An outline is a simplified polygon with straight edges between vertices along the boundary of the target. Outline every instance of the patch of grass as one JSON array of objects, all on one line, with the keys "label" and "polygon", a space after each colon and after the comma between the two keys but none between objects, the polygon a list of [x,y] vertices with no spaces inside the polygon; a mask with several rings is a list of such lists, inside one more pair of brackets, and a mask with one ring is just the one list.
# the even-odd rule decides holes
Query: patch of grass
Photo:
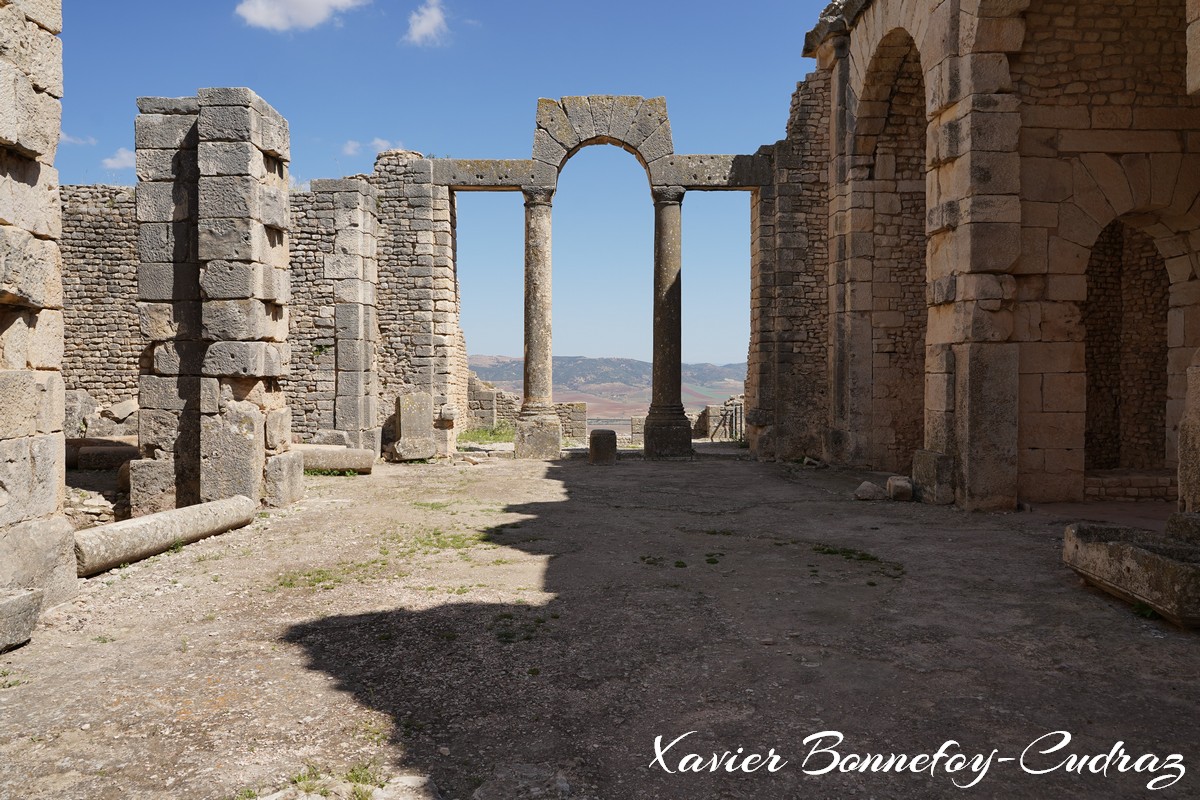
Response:
[{"label": "patch of grass", "polygon": [[301,791],[310,794],[317,793],[322,776],[321,770],[311,763],[307,763],[302,771],[290,777],[289,781]]},{"label": "patch of grass", "polygon": [[354,477],[360,475],[356,470],[342,469],[315,469],[305,469],[304,474],[310,476]]},{"label": "patch of grass", "polygon": [[169,553],[177,553],[181,552],[184,546],[184,542],[180,539],[176,538],[172,543],[169,549]]},{"label": "patch of grass", "polygon": [[490,444],[510,442],[515,441],[515,429],[511,424],[502,423],[493,427],[479,428],[466,431],[458,435],[457,439],[458,443],[475,444]]},{"label": "patch of grass", "polygon": [[429,510],[442,510],[448,508],[453,505],[452,501],[413,501],[413,507]]},{"label": "patch of grass", "polygon": [[103,644],[115,642],[115,638],[103,634],[93,637],[93,641]]},{"label": "patch of grass", "polygon": [[683,560],[678,560],[673,564],[677,568],[687,568],[688,565]]},{"label": "patch of grass", "polygon": [[540,669],[535,667],[536,668],[531,668],[527,670],[529,675],[535,677],[540,674]]},{"label": "patch of grass", "polygon": [[644,555],[639,558],[641,562],[649,566],[661,566],[665,563],[665,559],[661,557]]},{"label": "patch of grass", "polygon": [[813,546],[813,551],[820,554],[833,555],[839,555],[848,560],[853,560],[877,562],[881,560],[876,556],[868,552],[852,548],[837,547],[818,543]]},{"label": "patch of grass", "polygon": [[218,560],[222,558],[223,554],[219,552],[213,552],[199,555],[194,558],[195,563],[202,563],[207,561]]},{"label": "patch of grass", "polygon": [[401,720],[401,736],[406,739],[411,739],[421,734],[426,727],[425,723],[411,717],[406,717]]},{"label": "patch of grass", "polygon": [[242,789],[236,794],[233,796],[233,800],[256,800],[259,796],[257,790],[253,788],[248,787]]},{"label": "patch of grass", "polygon": [[[368,762],[360,762],[352,765],[345,775],[346,780],[354,784],[383,788],[385,781],[380,772],[378,764],[373,761]],[[369,791],[366,797],[370,797]]]},{"label": "patch of grass", "polygon": [[373,794],[372,789],[359,785],[355,785],[351,787],[350,800],[372,800]]},{"label": "patch of grass", "polygon": [[331,570],[323,568],[317,568],[309,570],[284,572],[276,580],[276,586],[283,588],[309,588],[332,589],[345,581],[342,576]]},{"label": "patch of grass", "polygon": [[711,535],[730,536],[734,535],[734,531],[729,529],[707,529],[702,532],[707,535]]},{"label": "patch of grass", "polygon": [[11,678],[9,676],[13,675],[13,671],[6,669],[0,669],[0,690],[13,688],[27,682],[16,678],[9,679]]}]

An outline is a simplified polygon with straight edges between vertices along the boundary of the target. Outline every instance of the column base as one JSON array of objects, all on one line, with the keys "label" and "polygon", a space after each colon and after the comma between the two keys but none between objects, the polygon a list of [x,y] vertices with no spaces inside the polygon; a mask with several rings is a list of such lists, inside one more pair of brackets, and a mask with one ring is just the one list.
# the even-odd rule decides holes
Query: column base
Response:
[{"label": "column base", "polygon": [[645,422],[644,435],[644,453],[647,458],[679,458],[690,457],[694,455],[691,436],[692,428],[681,407],[677,410],[661,414],[652,409]]},{"label": "column base", "polygon": [[521,415],[516,422],[515,445],[515,459],[552,460],[561,458],[562,440],[561,421],[552,411],[550,415],[542,414]]}]

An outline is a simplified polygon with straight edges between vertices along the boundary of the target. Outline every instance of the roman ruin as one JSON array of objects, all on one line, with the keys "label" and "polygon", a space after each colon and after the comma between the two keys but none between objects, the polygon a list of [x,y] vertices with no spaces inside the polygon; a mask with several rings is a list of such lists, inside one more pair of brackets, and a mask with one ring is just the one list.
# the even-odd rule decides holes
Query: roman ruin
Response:
[{"label": "roman ruin", "polygon": [[[452,456],[462,428],[507,419],[515,423],[517,458],[558,458],[565,430],[582,440],[579,410],[556,406],[552,390],[551,250],[553,195],[561,168],[582,147],[606,143],[626,150],[644,166],[654,206],[654,382],[643,430],[647,458],[687,458],[694,429],[680,400],[681,217],[689,191],[748,191],[752,306],[745,407],[750,451],[760,461],[810,459],[907,475],[917,498],[973,510],[1013,511],[1020,503],[1177,497],[1181,510],[1200,507],[1200,1],[1148,0],[1134,7],[1046,0],[838,0],[826,10],[803,44],[819,68],[796,86],[782,139],[745,155],[676,154],[664,97],[576,96],[532,101],[532,153],[510,160],[440,159],[401,149],[381,153],[372,172],[289,189],[289,129],[283,116],[249,88],[202,88],[191,98],[140,97],[136,119],[137,187],[59,186],[54,165],[62,97],[61,13],[55,0],[3,3],[0,229],[1,449],[0,618],[29,620],[73,593],[72,525],[62,514],[67,441],[75,458],[97,436],[139,448],[127,469],[129,513],[136,516],[241,496],[267,506],[284,507],[303,495],[303,444],[335,445],[402,460]],[[525,202],[525,376],[521,403],[474,380],[467,367],[456,266],[456,196],[467,191],[521,191]]]}]

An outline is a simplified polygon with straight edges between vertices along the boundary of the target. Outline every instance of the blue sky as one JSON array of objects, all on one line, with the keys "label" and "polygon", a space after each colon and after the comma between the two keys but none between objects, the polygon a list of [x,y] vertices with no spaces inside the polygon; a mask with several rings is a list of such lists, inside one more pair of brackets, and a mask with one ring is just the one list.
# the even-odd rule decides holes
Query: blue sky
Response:
[{"label": "blue sky", "polygon": [[[250,86],[289,119],[292,136],[291,174],[298,182],[370,171],[379,148],[400,147],[456,158],[529,158],[537,98],[579,94],[665,95],[677,153],[748,153],[783,136],[791,93],[813,64],[800,56],[804,34],[814,25],[825,0],[663,3],[650,0],[594,3],[542,0],[210,0],[183,2],[160,0],[64,0],[64,138],[57,161],[63,183],[135,183],[131,159],[136,96],[189,95],[204,86]],[[583,149],[564,167],[554,205],[554,354],[651,358],[652,207],[645,174],[633,157],[611,146]],[[749,332],[749,196],[743,193],[691,193],[684,200],[684,360],[726,363],[745,360]],[[463,324],[472,354],[521,355],[523,211],[519,194],[460,194],[458,225]]]}]

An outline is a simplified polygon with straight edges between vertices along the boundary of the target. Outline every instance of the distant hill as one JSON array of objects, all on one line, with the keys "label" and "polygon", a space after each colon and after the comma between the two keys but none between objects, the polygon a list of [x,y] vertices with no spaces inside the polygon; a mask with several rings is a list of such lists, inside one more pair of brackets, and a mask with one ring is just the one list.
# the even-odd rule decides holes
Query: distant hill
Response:
[{"label": "distant hill", "polygon": [[[649,405],[653,364],[635,359],[571,357],[563,356],[553,358],[554,398],[560,402],[588,402],[590,417],[620,417],[644,413]],[[743,393],[747,367],[745,363],[724,365],[702,364],[682,364],[683,401],[687,410],[694,411],[708,404],[718,404],[730,396]],[[501,356],[469,356],[469,367],[482,379],[504,390],[518,394],[522,391],[523,359]]]}]

